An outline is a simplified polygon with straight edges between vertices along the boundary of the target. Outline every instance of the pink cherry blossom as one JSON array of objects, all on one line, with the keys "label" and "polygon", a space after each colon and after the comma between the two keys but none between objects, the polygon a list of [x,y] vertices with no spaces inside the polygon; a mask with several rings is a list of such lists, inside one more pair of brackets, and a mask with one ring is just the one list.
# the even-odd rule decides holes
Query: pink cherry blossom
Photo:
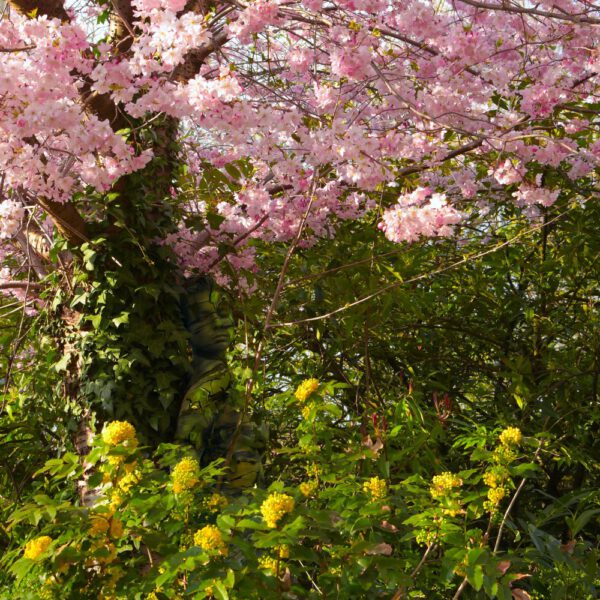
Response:
[{"label": "pink cherry blossom", "polygon": [[10,238],[17,234],[21,227],[21,225],[24,215],[24,209],[20,202],[16,202],[11,200],[5,200],[0,203],[0,239]]},{"label": "pink cherry blossom", "polygon": [[521,164],[514,165],[510,159],[507,159],[496,168],[493,172],[494,179],[499,183],[503,185],[508,185],[522,181],[525,170],[524,170]]},{"label": "pink cherry blossom", "polygon": [[405,241],[414,242],[422,236],[432,237],[436,236],[441,237],[451,235],[453,226],[459,223],[461,219],[461,214],[453,208],[447,204],[446,195],[438,193],[433,193],[427,188],[418,188],[414,192],[400,196],[396,205],[385,211],[379,227],[388,239],[397,243]]},{"label": "pink cherry blossom", "polygon": [[[600,142],[588,114],[597,98],[600,31],[594,11],[584,3],[544,2],[545,14],[513,13],[509,3],[482,9],[459,1],[442,5],[431,0],[343,0],[339,2],[262,0],[227,4],[205,14],[200,4],[177,0],[132,0],[133,17],[123,39],[113,39],[105,24],[89,24],[103,13],[73,4],[68,19],[47,18],[42,2],[37,16],[22,16],[13,11],[0,24],[0,181],[2,264],[28,263],[22,247],[14,241],[26,212],[49,230],[61,223],[43,207],[46,200],[75,206],[84,220],[102,222],[106,194],[116,190],[121,180],[144,169],[155,156],[152,128],[167,117],[177,122],[178,174],[169,184],[180,221],[164,240],[178,254],[183,274],[210,270],[223,283],[231,272],[256,269],[254,241],[289,242],[304,222],[301,246],[334,235],[341,220],[372,219],[374,205],[381,209],[380,227],[393,243],[452,234],[461,220],[480,215],[509,200],[531,217],[559,200],[559,190],[535,179],[541,171],[556,169],[579,190],[588,185],[600,160]],[[225,258],[219,252],[223,247],[234,248]],[[206,177],[214,183],[207,193]],[[108,109],[97,108],[99,98]]]}]

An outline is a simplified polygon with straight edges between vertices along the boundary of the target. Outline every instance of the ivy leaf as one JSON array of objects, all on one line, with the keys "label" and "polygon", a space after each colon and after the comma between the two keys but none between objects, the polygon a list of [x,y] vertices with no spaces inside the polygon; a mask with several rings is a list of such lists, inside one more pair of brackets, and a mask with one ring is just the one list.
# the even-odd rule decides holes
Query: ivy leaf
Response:
[{"label": "ivy leaf", "polygon": [[54,369],[57,373],[58,372],[66,371],[71,361],[71,353],[65,353],[59,361],[54,364]]}]

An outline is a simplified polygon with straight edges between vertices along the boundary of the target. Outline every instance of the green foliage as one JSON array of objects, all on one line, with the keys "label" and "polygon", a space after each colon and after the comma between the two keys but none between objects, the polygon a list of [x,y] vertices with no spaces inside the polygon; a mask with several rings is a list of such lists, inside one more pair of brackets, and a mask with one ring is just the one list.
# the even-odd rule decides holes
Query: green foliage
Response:
[{"label": "green foliage", "polygon": [[150,246],[142,253],[128,236],[123,239],[99,240],[82,248],[85,268],[75,279],[75,293],[68,306],[80,316],[66,337],[73,354],[65,353],[55,369],[66,371],[73,362],[78,363],[82,385],[78,393],[106,417],[129,418],[143,431],[146,440],[155,440],[171,428],[179,407],[177,401],[189,369],[187,342],[188,338],[181,318],[180,299],[184,291],[175,278],[175,267],[166,247]]},{"label": "green foliage", "polygon": [[51,303],[48,335],[61,346],[62,353],[53,368],[71,384],[68,394],[78,407],[92,411],[102,420],[109,418],[127,418],[134,423],[145,440],[155,445],[170,438],[174,429],[180,401],[190,369],[188,337],[181,314],[181,299],[185,292],[178,274],[177,262],[169,246],[160,243],[173,229],[177,216],[163,172],[173,150],[168,145],[170,123],[168,119],[159,128],[165,138],[166,148],[156,150],[156,157],[145,169],[115,186],[112,192],[95,200],[103,205],[104,227],[112,228],[110,235],[94,237],[81,245],[68,288],[58,292]]},{"label": "green foliage", "polygon": [[[420,440],[426,429],[407,409],[410,396],[404,396],[399,415],[385,415],[397,424],[377,437],[361,435],[359,424],[341,407],[344,388],[330,382],[300,401],[289,392],[276,400],[295,415],[294,433],[277,454],[286,457],[286,466],[267,490],[252,489],[229,499],[218,493],[224,469],[217,464],[193,472],[193,478],[182,479],[182,469],[172,468],[184,458],[178,445],[163,445],[151,457],[132,440],[126,445],[104,434],[98,437],[85,462],[95,471],[87,484],[95,487],[95,502],[84,507],[74,500],[72,483],[83,476],[78,457],[71,453],[47,462],[35,479],[49,494],[37,493],[11,515],[6,528],[13,544],[2,560],[7,579],[14,579],[10,594],[25,598],[154,598],[254,598],[309,597],[376,598],[409,593],[411,597],[445,598],[463,577],[473,590],[489,598],[511,598],[512,590],[525,585],[547,597],[560,598],[558,590],[579,590],[581,598],[594,597],[597,553],[580,533],[600,511],[598,493],[581,493],[563,504],[562,509],[536,511],[534,498],[545,478],[537,462],[558,452],[558,442],[547,434],[522,438],[518,429],[510,429],[511,436],[482,427],[466,430],[453,443],[454,462],[461,462],[465,469],[450,474],[449,463],[439,461],[433,479],[422,475],[409,454],[402,457],[401,448],[418,442],[433,450],[436,439]],[[32,558],[22,555],[25,539],[34,544],[43,536],[50,536],[50,547]],[[292,500],[275,517],[265,501],[280,493]],[[563,546],[552,533],[567,525],[573,540]],[[216,538],[197,533],[208,525],[215,526]],[[520,503],[518,519],[506,509],[513,501]],[[492,490],[504,490],[497,501],[490,501]],[[503,528],[504,542],[497,541]]]},{"label": "green foliage", "polygon": [[[373,223],[344,224],[336,240],[294,250],[268,331],[263,329],[265,310],[270,306],[288,248],[260,246],[261,273],[247,275],[257,291],[237,299],[238,331],[228,359],[232,378],[228,399],[243,409],[243,417],[270,429],[270,445],[263,464],[265,485],[227,496],[227,504],[212,494],[226,491],[226,461],[206,466],[188,491],[174,493],[173,468],[189,450],[165,443],[189,372],[190,351],[179,308],[182,292],[169,250],[152,243],[158,227],[164,236],[171,221],[145,219],[142,199],[125,233],[85,244],[72,294],[54,293],[36,318],[6,317],[4,366],[20,340],[38,349],[34,365],[13,369],[0,418],[1,593],[3,598],[152,598],[205,597],[228,598],[452,598],[466,579],[460,598],[590,599],[597,596],[600,524],[598,450],[600,350],[598,293],[600,242],[595,230],[600,207],[580,204],[581,192],[563,181],[562,199],[533,224],[509,206],[473,218],[460,239],[393,247],[374,232]],[[144,446],[120,450],[96,437],[85,471],[71,439],[86,406],[107,418],[132,420]],[[261,506],[276,492],[294,499],[293,511],[284,503],[275,528],[268,527]],[[23,557],[26,544],[47,534],[53,542],[37,559]],[[317,392],[300,401],[292,392],[306,376],[322,381]],[[137,201],[126,192],[108,199],[114,219],[128,216],[123,203]],[[523,432],[521,444],[499,443],[499,435],[512,425]],[[83,505],[77,490],[81,481],[99,494],[91,505]],[[213,540],[214,550],[202,547],[202,540]]]}]

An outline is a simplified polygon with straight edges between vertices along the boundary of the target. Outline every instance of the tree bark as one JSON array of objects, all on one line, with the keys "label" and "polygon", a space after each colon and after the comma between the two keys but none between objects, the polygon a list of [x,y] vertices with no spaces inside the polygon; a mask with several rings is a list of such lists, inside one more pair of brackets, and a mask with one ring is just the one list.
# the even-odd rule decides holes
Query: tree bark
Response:
[{"label": "tree bark", "polygon": [[25,15],[32,16],[43,15],[49,18],[57,18],[63,21],[69,21],[70,19],[62,0],[9,0],[9,5],[18,12]]}]

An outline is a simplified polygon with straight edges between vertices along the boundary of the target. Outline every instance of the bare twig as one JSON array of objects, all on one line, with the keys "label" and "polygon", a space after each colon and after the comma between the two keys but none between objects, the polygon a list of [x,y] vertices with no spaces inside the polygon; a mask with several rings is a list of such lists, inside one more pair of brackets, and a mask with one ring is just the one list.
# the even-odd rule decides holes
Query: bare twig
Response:
[{"label": "bare twig", "polygon": [[[233,247],[237,247],[242,241],[248,237],[255,231],[268,219],[269,215],[265,214],[257,223],[248,230],[235,239],[233,243]],[[227,254],[222,255],[224,256],[220,256],[207,266],[207,271],[211,270],[227,256]]]},{"label": "bare twig", "polygon": [[33,282],[27,281],[10,281],[8,282],[0,283],[0,289],[40,289],[44,286],[40,283]]},{"label": "bare twig", "polygon": [[34,49],[37,47],[35,45],[31,45],[29,46],[25,46],[18,48],[0,48],[0,53],[13,53]]},{"label": "bare twig", "polygon": [[[494,555],[498,551],[501,542],[504,526],[528,478],[524,477],[521,481],[514,494],[504,514],[501,522],[498,531],[493,551]],[[534,460],[538,460],[544,441],[540,440],[538,447],[534,455]]]},{"label": "bare twig", "polygon": [[452,600],[458,600],[468,583],[468,580],[466,576],[465,577],[458,588],[457,588],[456,592],[452,598]]},{"label": "bare twig", "polygon": [[313,317],[293,321],[277,323],[272,324],[271,327],[283,327],[316,321],[323,320],[373,299],[374,298],[395,288],[422,280],[442,273],[453,269],[467,263],[493,253],[515,242],[519,238],[527,236],[550,223],[558,220],[575,208],[571,207],[558,215],[548,222],[536,225],[489,249],[473,254],[467,256],[449,265],[404,281],[398,281],[383,287],[370,294],[350,303],[324,314]]},{"label": "bare twig", "polygon": [[[425,563],[429,555],[434,548],[436,544],[432,543],[426,549],[420,561],[412,572],[411,572],[410,576],[413,581],[416,577]],[[406,590],[404,586],[401,586],[390,600],[401,600],[404,596]]]},{"label": "bare twig", "polygon": [[[232,438],[228,448],[225,460],[225,466],[228,467],[232,459],[236,443],[240,433],[242,424],[247,413],[253,388],[256,380],[256,375],[258,371],[264,345],[265,335],[271,326],[272,318],[277,306],[282,291],[286,273],[292,256],[300,240],[313,204],[318,171],[315,171],[309,189],[309,201],[307,207],[301,220],[296,234],[285,257],[274,294],[266,316],[263,328],[263,337],[259,343],[256,351],[252,375],[248,380],[246,386],[244,407],[240,412]],[[219,489],[222,483],[222,476],[218,483]]]},{"label": "bare twig", "polygon": [[600,24],[600,19],[588,16],[587,13],[573,14],[553,12],[540,10],[536,8],[529,8],[523,7],[514,3],[504,2],[501,4],[492,4],[484,2],[480,2],[475,0],[457,0],[465,4],[486,10],[501,11],[515,14],[523,14],[548,18],[576,23],[595,24]]}]

